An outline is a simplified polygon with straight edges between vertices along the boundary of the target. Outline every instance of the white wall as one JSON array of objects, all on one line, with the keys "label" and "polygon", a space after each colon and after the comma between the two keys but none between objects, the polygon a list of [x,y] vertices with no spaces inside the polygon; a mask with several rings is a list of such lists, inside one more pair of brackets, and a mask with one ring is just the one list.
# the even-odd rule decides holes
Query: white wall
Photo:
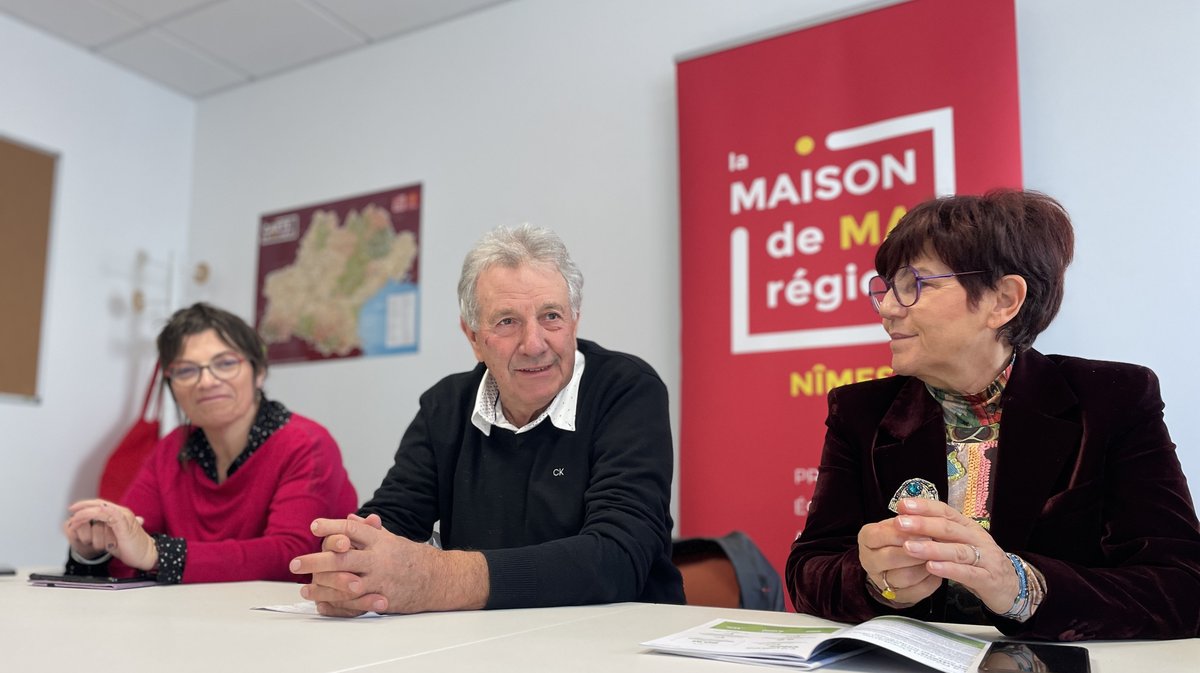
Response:
[{"label": "white wall", "polygon": [[0,17],[0,135],[58,154],[39,367],[39,403],[0,397],[0,510],[8,513],[7,531],[0,539],[0,562],[21,564],[59,562],[67,550],[59,530],[70,501],[94,494],[102,461],[133,418],[153,362],[153,339],[168,303],[166,266],[145,267],[145,287],[152,304],[140,316],[130,311],[130,296],[137,283],[137,250],[162,263],[171,255],[182,257],[189,214],[195,103],[35,30]]},{"label": "white wall", "polygon": [[1167,421],[1189,479],[1194,501],[1200,496],[1200,430],[1188,410],[1200,408],[1200,351],[1194,343],[1199,323],[1195,270],[1200,238],[1195,200],[1200,187],[1200,83],[1194,71],[1200,60],[1200,46],[1193,35],[1200,26],[1200,4],[1189,0],[1165,0],[1149,3],[1077,0],[1024,0],[1017,2],[1019,67],[1025,185],[1058,197],[1072,214],[1077,238],[1075,261],[1068,274],[1066,297],[1061,314],[1037,343],[1039,350],[1144,364],[1154,369],[1161,379]]},{"label": "white wall", "polygon": [[[114,417],[127,411],[137,379],[120,352],[131,320],[109,313],[110,298],[127,282],[101,264],[128,268],[135,239],[165,252],[175,248],[189,185],[194,192],[187,243],[189,262],[208,261],[215,275],[209,285],[182,287],[181,301],[209,300],[252,318],[258,217],[266,212],[413,182],[423,182],[421,350],[415,355],[275,367],[268,382],[269,393],[326,424],[339,441],[361,498],[377,486],[422,391],[442,375],[471,366],[471,353],[457,329],[454,288],[463,253],[476,237],[496,224],[530,221],[557,229],[571,248],[587,277],[581,336],[642,355],[660,371],[676,399],[679,386],[679,282],[674,57],[827,14],[846,5],[838,0],[679,0],[584,2],[515,0],[468,17],[201,102],[197,107],[194,165],[188,166],[191,107],[177,98],[0,20],[0,64],[34,50],[50,52],[50,66],[0,67],[0,131],[62,150],[68,161],[120,154],[119,171],[91,169],[60,185],[50,287],[44,406],[34,409],[0,403],[4,504],[40,505],[17,532],[35,551],[0,544],[0,561],[57,560],[62,548],[54,530],[70,488],[60,482],[93,468],[96,452],[114,441]],[[1200,241],[1189,197],[1200,184],[1200,83],[1188,73],[1200,54],[1189,34],[1200,26],[1200,7],[1188,0],[1136,4],[1106,0],[1017,0],[1025,183],[1059,197],[1076,218],[1078,242],[1063,313],[1038,344],[1043,351],[1143,362],[1160,372],[1174,436],[1194,488],[1200,483],[1200,430],[1185,424],[1185,409],[1200,407],[1196,351],[1184,342],[1198,325],[1190,290],[1190,257]],[[100,187],[121,175],[123,190]]]}]

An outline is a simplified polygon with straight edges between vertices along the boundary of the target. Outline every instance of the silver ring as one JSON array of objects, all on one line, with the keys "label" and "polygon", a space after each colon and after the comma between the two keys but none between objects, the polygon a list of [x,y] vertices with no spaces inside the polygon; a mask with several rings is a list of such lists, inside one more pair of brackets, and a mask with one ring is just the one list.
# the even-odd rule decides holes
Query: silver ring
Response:
[{"label": "silver ring", "polygon": [[969,545],[974,552],[974,559],[971,565],[976,566],[980,563],[981,559],[981,553],[978,547],[974,545]]}]

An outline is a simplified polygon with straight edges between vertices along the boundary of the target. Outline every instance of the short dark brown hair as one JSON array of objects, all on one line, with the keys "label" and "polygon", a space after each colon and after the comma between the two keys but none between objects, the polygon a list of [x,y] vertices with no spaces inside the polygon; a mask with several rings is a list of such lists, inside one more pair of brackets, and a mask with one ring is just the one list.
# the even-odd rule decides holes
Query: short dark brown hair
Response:
[{"label": "short dark brown hair", "polygon": [[236,350],[251,363],[255,377],[267,370],[266,346],[257,332],[238,316],[203,302],[175,311],[156,339],[160,366],[164,372],[181,354],[184,338],[213,329],[221,340]]},{"label": "short dark brown hair", "polygon": [[1040,192],[1005,189],[991,191],[983,195],[959,195],[936,198],[917,205],[902,218],[877,251],[875,259],[876,273],[885,278],[892,278],[897,270],[929,252],[956,272],[983,271],[977,274],[958,276],[974,309],[985,290],[994,289],[1003,275],[1020,275],[1027,283],[1026,299],[1018,314],[999,330],[997,337],[1006,341],[1019,352],[1030,348],[1036,338],[1056,316],[1063,298],[1065,272],[1073,257],[1073,229],[1067,212],[1058,201]]}]

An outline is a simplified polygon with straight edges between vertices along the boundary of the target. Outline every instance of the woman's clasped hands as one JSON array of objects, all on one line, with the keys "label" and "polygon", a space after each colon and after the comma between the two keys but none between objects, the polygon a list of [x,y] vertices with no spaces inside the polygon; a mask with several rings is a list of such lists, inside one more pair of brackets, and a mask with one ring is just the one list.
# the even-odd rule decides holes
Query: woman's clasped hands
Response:
[{"label": "woman's clasped hands", "polygon": [[78,501],[69,507],[69,516],[63,527],[76,560],[85,563],[90,559],[101,560],[106,552],[134,569],[150,570],[157,564],[158,554],[155,540],[142,528],[142,520],[129,509],[108,501],[99,499]]},{"label": "woman's clasped hands", "polygon": [[992,612],[1003,614],[1012,607],[1020,589],[1018,577],[1008,556],[979,524],[943,502],[909,497],[898,502],[898,517],[862,526],[858,536],[859,560],[868,578],[887,602],[897,607],[907,607],[932,595],[945,579],[956,581],[974,594]]}]

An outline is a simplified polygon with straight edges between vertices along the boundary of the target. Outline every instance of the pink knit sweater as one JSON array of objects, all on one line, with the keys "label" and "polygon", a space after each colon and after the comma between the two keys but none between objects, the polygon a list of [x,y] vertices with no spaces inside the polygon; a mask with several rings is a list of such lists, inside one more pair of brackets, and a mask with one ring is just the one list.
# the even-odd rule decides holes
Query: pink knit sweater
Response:
[{"label": "pink knit sweater", "polygon": [[[220,485],[212,481],[193,460],[181,467],[177,456],[186,437],[186,428],[178,428],[160,442],[122,499],[122,504],[144,519],[144,529],[151,534],[162,533],[188,541],[183,578],[184,583],[253,580],[303,581],[304,577],[289,573],[288,564],[295,556],[320,550],[320,540],[310,533],[311,522],[317,517],[342,518],[357,508],[357,495],[343,466],[338,445],[322,426],[293,412],[289,421],[272,435],[237,471]],[[124,564],[113,563],[114,574],[124,574],[117,567]]]}]

